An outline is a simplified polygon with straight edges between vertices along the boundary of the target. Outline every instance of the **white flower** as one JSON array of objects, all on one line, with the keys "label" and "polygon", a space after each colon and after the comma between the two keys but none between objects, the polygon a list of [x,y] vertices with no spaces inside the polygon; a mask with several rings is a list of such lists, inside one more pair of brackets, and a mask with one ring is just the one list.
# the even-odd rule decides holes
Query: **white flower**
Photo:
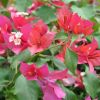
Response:
[{"label": "white flower", "polygon": [[20,32],[16,32],[15,37],[17,38],[21,38],[23,34]]},{"label": "white flower", "polygon": [[20,45],[21,43],[21,39],[14,39],[14,44],[16,45]]},{"label": "white flower", "polygon": [[21,45],[21,38],[23,34],[20,32],[11,32],[11,34],[9,38],[9,42],[14,42],[15,45]]},{"label": "white flower", "polygon": [[9,38],[9,42],[13,42],[14,40],[14,35],[11,35]]}]

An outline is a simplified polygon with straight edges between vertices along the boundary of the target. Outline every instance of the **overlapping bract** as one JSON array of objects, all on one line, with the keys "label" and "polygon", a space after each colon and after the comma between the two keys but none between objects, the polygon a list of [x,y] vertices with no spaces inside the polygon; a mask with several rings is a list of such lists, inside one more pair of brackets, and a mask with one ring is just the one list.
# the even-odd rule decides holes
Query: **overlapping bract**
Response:
[{"label": "overlapping bract", "polygon": [[89,35],[93,33],[93,28],[92,30],[93,24],[91,21],[83,19],[76,13],[71,12],[66,6],[61,7],[63,8],[58,9],[57,14],[58,22],[60,27],[62,28],[68,33],[80,34]]},{"label": "overlapping bract", "polygon": [[57,85],[56,81],[58,80],[62,80],[62,79],[67,77],[67,70],[65,69],[64,71],[60,71],[56,72],[57,71],[49,72],[48,68],[49,67],[45,64],[39,68],[35,65],[37,64],[32,63],[34,64],[29,65],[25,63],[21,63],[20,70],[21,73],[29,80],[36,80],[40,86],[44,94],[43,99],[44,100],[48,100],[46,99],[50,100],[54,100],[52,99],[57,100],[63,100],[61,99],[65,97],[65,94],[63,90]]},{"label": "overlapping bract", "polygon": [[[41,20],[34,24],[29,23],[33,21],[33,18],[28,18],[30,19],[23,17],[25,16],[18,15],[20,16],[15,16],[12,18],[16,32],[15,30],[13,33],[12,28],[11,20],[10,20],[6,17],[5,16],[1,16],[1,20],[5,20],[3,21],[1,21],[1,35],[0,33],[1,50],[0,52],[3,53],[4,53],[3,47],[5,50],[5,47],[9,48],[10,49],[15,53],[18,54],[22,51],[28,48],[30,50],[31,54],[32,54],[42,51],[47,48],[49,47],[52,42],[54,38],[55,34],[54,32],[50,32],[48,29],[47,25]],[[4,47],[3,45],[4,43],[5,45]],[[49,40],[48,38],[49,36]]]}]

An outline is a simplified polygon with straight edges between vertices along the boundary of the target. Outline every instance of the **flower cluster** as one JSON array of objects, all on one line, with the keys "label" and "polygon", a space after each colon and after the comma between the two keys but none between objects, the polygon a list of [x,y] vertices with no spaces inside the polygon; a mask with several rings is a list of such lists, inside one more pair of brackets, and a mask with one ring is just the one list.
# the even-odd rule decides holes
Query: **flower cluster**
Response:
[{"label": "flower cluster", "polygon": [[65,30],[65,31],[69,33],[80,34],[89,35],[93,33],[93,28],[92,30],[93,24],[91,21],[83,19],[76,13],[71,12],[65,5],[64,7],[63,7],[60,9],[58,9],[57,15],[59,26]]},{"label": "flower cluster", "polygon": [[54,99],[55,100],[60,100],[65,97],[65,94],[62,90],[56,83],[57,80],[59,80],[63,79],[67,77],[67,71],[66,69],[62,71],[55,71],[49,72],[48,68],[49,67],[45,64],[39,68],[34,64],[29,65],[25,63],[21,63],[20,70],[20,71],[27,79],[28,80],[36,80],[40,86],[44,94],[43,99],[44,100],[48,100],[46,99],[50,100]]},{"label": "flower cluster", "polygon": [[[40,87],[43,93],[43,100],[61,100],[65,99],[66,95],[66,90],[62,89],[62,87],[72,86],[72,87],[76,88],[85,89],[84,79],[85,71],[81,71],[78,67],[80,65],[84,64],[89,68],[88,72],[97,75],[95,69],[96,66],[100,66],[100,52],[97,40],[94,37],[89,40],[88,41],[87,36],[91,35],[94,31],[93,27],[94,23],[89,20],[84,19],[76,13],[71,11],[71,9],[61,0],[50,0],[50,2],[46,0],[43,3],[43,0],[35,0],[29,8],[27,8],[27,12],[19,12],[14,8],[8,8],[8,10],[11,15],[11,17],[9,18],[3,15],[0,15],[0,55],[6,57],[9,52],[8,53],[9,49],[14,57],[15,57],[20,55],[23,51],[27,49],[30,53],[31,54],[30,59],[29,59],[25,61],[19,61],[21,60],[16,61],[20,67],[19,70],[24,77],[29,81],[36,81]],[[44,20],[34,15],[33,17],[32,12],[35,11],[45,5],[49,7],[53,6],[58,7],[56,12],[55,14],[56,20],[50,24],[46,24]],[[69,66],[66,65],[65,59],[67,55],[67,50],[70,50],[76,54],[77,56],[78,61],[76,63],[77,67],[76,65],[75,73],[72,73],[68,67],[75,67],[75,65],[73,64]],[[35,64],[38,62],[37,58],[41,59],[41,53],[43,59],[45,58],[44,64],[40,67]],[[57,38],[57,35],[61,34],[63,31],[65,40]],[[88,94],[84,95],[86,96],[85,100],[91,100],[91,98]],[[52,48],[56,48],[57,50],[57,52],[52,53]],[[61,68],[55,68],[55,65],[61,66],[60,67],[64,70],[58,70]],[[74,35],[78,38],[73,41],[72,39]],[[58,64],[55,64],[55,62],[53,62],[53,59],[56,59]],[[65,66],[65,69],[61,67]],[[60,49],[57,48],[60,46]],[[35,56],[36,58],[34,61]],[[7,58],[8,59],[11,57]],[[50,67],[51,69],[48,68]]]},{"label": "flower cluster", "polygon": [[[54,32],[50,32],[48,29],[47,25],[41,20],[40,20],[36,23],[35,24],[31,24],[31,20],[32,22],[33,18],[26,18],[20,15],[18,17],[17,15],[12,18],[12,22],[11,21],[11,20],[4,16],[0,16],[0,21],[1,19],[0,26],[0,40],[1,54],[4,53],[5,49],[6,48],[7,48],[11,49],[14,53],[18,54],[22,51],[26,49],[30,49],[29,50],[31,53],[32,54],[42,51],[49,47],[52,42],[54,38],[55,34]],[[11,23],[14,23],[14,25],[15,31],[12,30],[13,27]],[[49,36],[49,40],[48,38]]]}]

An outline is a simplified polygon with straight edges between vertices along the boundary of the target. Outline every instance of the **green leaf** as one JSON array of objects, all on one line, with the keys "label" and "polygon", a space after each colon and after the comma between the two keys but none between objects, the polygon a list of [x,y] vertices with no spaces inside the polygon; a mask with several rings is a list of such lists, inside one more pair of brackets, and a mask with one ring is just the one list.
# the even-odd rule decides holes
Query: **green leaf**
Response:
[{"label": "green leaf", "polygon": [[25,77],[21,75],[21,76],[18,77],[15,84],[15,93],[18,98],[18,100],[38,100],[38,96],[40,93],[38,92],[40,92],[38,87],[36,83],[34,82],[28,81],[24,78]]},{"label": "green leaf", "polygon": [[78,36],[74,34],[72,36],[71,44],[72,43],[79,38],[78,37]]},{"label": "green leaf", "polygon": [[56,20],[55,11],[56,10],[47,6],[43,6],[36,11],[36,16],[40,17],[43,21],[44,20],[45,23],[48,24],[51,22]]},{"label": "green leaf", "polygon": [[20,62],[21,61],[25,61],[30,59],[31,55],[29,51],[28,50],[24,50],[24,51],[20,53],[20,54],[15,56],[10,59],[11,67],[12,68],[16,68]]},{"label": "green leaf", "polygon": [[51,58],[41,58],[39,57],[36,62],[37,66],[41,66],[51,60],[49,59]]},{"label": "green leaf", "polygon": [[67,34],[65,32],[61,32],[57,34],[56,33],[55,39],[60,39],[65,40],[67,38]]},{"label": "green leaf", "polygon": [[87,92],[92,98],[96,98],[98,94],[99,92],[100,94],[100,80],[93,74],[88,74],[83,77],[83,82],[85,86]]},{"label": "green leaf", "polygon": [[92,18],[95,14],[95,13],[92,6],[88,6],[79,8],[80,7],[74,6],[72,6],[73,13],[74,12],[75,12],[79,14],[82,18],[88,19]]},{"label": "green leaf", "polygon": [[61,51],[61,46],[59,44],[58,46],[54,44],[53,43],[50,47],[50,49],[49,49],[52,55],[56,55],[59,51],[60,49]]},{"label": "green leaf", "polygon": [[1,92],[4,86],[5,86],[5,82],[9,82],[7,80],[7,78],[9,75],[9,69],[7,68],[0,68],[0,90]]},{"label": "green leaf", "polygon": [[9,73],[9,69],[8,68],[4,69],[6,68],[0,68],[0,82],[1,84],[4,79],[5,81],[5,79]]},{"label": "green leaf", "polygon": [[66,96],[65,100],[78,100],[78,98],[75,93],[68,89],[65,90],[67,95]]},{"label": "green leaf", "polygon": [[54,57],[51,59],[55,65],[58,69],[62,70],[66,68],[65,64],[56,58]]},{"label": "green leaf", "polygon": [[99,50],[100,48],[100,35],[95,35],[96,41],[97,39]]},{"label": "green leaf", "polygon": [[77,67],[78,58],[76,53],[69,49],[66,50],[65,59],[65,64],[70,71],[71,71],[74,75]]},{"label": "green leaf", "polygon": [[1,11],[1,15],[2,14],[5,16],[9,17],[10,19],[11,15],[8,11]]},{"label": "green leaf", "polygon": [[78,1],[76,0],[62,0],[66,3],[68,3]]},{"label": "green leaf", "polygon": [[4,57],[0,56],[0,64],[6,61],[6,59]]},{"label": "green leaf", "polygon": [[8,0],[1,0],[3,6],[6,7],[8,3]]},{"label": "green leaf", "polygon": [[15,5],[18,11],[26,11],[28,7],[32,4],[32,0],[15,0]]}]

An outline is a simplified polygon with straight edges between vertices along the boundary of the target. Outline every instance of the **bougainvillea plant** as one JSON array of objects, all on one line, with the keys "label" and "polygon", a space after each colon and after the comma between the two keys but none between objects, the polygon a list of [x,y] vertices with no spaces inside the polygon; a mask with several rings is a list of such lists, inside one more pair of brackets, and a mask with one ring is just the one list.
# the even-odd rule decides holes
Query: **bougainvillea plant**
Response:
[{"label": "bougainvillea plant", "polygon": [[100,0],[0,0],[0,100],[100,100]]}]

